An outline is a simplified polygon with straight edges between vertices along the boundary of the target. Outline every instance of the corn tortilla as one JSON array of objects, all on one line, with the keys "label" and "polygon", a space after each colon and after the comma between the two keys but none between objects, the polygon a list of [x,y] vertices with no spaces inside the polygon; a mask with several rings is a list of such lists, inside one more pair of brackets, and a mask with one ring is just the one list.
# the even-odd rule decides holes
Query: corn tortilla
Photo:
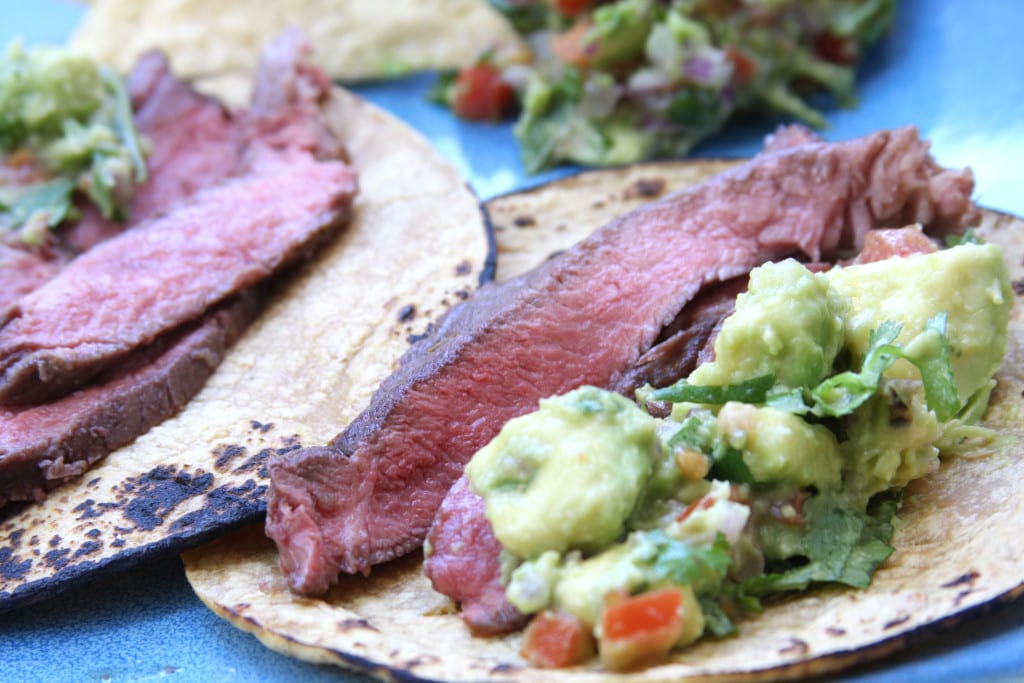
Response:
[{"label": "corn tortilla", "polygon": [[[207,607],[273,649],[301,659],[359,670],[386,680],[559,682],[791,680],[834,671],[895,652],[930,630],[949,624],[1024,593],[1024,558],[1006,542],[1024,534],[1024,306],[1019,298],[1012,313],[1007,354],[985,422],[1001,434],[991,452],[945,461],[939,471],[909,486],[893,542],[895,551],[866,590],[824,587],[769,605],[761,615],[741,620],[739,637],[718,640],[706,638],[659,665],[627,674],[609,674],[593,663],[565,670],[536,669],[518,655],[522,634],[490,638],[472,638],[449,599],[433,591],[423,572],[419,552],[373,569],[371,577],[346,576],[320,599],[291,595],[277,567],[277,550],[256,525],[183,555],[189,582]],[[609,218],[653,197],[719,172],[734,161],[684,161],[656,163],[590,172],[538,188],[493,199],[487,204],[499,246],[498,280],[508,278],[562,250]],[[979,235],[1003,247],[1013,281],[1024,282],[1024,220],[986,210]]]}]

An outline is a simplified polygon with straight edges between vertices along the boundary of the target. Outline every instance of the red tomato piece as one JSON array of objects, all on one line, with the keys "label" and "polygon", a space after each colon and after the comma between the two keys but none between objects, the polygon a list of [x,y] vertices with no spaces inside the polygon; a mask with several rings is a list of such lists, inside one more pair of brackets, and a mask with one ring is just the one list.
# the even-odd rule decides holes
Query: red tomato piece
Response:
[{"label": "red tomato piece", "polygon": [[678,640],[683,630],[683,592],[680,588],[669,587],[615,601],[607,605],[602,616],[602,628],[599,650],[601,662],[606,668],[616,671],[626,670],[643,662],[666,656]]},{"label": "red tomato piece", "polygon": [[597,48],[596,44],[585,44],[584,38],[593,25],[593,20],[588,16],[576,21],[572,27],[562,33],[554,34],[550,37],[550,44],[552,52],[557,58],[566,63],[581,68],[586,68],[593,59]]},{"label": "red tomato piece", "polygon": [[452,96],[452,109],[459,117],[472,120],[499,120],[513,103],[514,92],[511,86],[503,80],[498,69],[489,64],[479,64],[463,68],[459,73],[454,84]]},{"label": "red tomato piece", "polygon": [[555,10],[562,14],[570,17],[574,17],[588,9],[592,3],[592,0],[551,0],[551,3]]},{"label": "red tomato piece", "polygon": [[863,248],[854,263],[868,263],[884,260],[894,256],[905,257],[933,252],[937,250],[935,243],[919,229],[915,227],[871,230],[865,233]]},{"label": "red tomato piece", "polygon": [[531,621],[525,632],[521,653],[524,658],[541,668],[565,668],[581,662],[592,656],[594,652],[593,636],[588,628],[578,619],[572,615],[545,609]]},{"label": "red tomato piece", "polygon": [[734,69],[732,79],[733,82],[739,85],[743,85],[749,82],[753,78],[757,71],[757,63],[749,56],[737,48],[730,46],[726,49],[726,56],[732,62]]},{"label": "red tomato piece", "polygon": [[838,36],[827,32],[818,35],[815,41],[815,48],[818,54],[826,60],[837,64],[850,66],[855,63],[859,52],[857,44],[851,38]]}]

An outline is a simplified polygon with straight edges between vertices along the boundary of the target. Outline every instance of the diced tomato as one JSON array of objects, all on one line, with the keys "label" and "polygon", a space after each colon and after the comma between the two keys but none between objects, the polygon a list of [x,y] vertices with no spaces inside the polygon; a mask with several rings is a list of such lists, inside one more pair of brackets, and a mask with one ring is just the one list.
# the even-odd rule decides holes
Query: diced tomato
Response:
[{"label": "diced tomato", "polygon": [[511,86],[501,78],[501,74],[497,68],[488,64],[479,64],[463,68],[459,73],[454,84],[452,95],[452,109],[456,115],[466,119],[477,120],[498,120],[507,112],[513,103],[514,92]]},{"label": "diced tomato", "polygon": [[549,0],[554,9],[565,16],[574,17],[581,13],[590,7],[592,0]]},{"label": "diced tomato", "polygon": [[826,32],[818,35],[815,41],[815,48],[817,53],[826,60],[841,65],[851,65],[856,62],[858,54],[857,44],[852,39],[835,35],[831,33]]},{"label": "diced tomato", "polygon": [[680,638],[684,625],[683,619],[684,599],[682,589],[669,587],[614,601],[606,605],[602,618],[602,627],[599,645],[599,655],[603,666],[614,671],[623,671],[644,662],[665,656]]},{"label": "diced tomato", "polygon": [[591,657],[594,653],[594,641],[590,629],[578,619],[571,615],[551,610],[544,610],[531,621],[525,632],[521,653],[524,658],[541,668],[565,668],[581,662]]},{"label": "diced tomato", "polygon": [[596,44],[588,45],[584,43],[584,37],[593,25],[593,20],[589,17],[583,17],[577,21],[565,32],[558,34],[553,34],[550,39],[552,53],[563,62],[581,68],[587,67],[596,53]]},{"label": "diced tomato", "polygon": [[937,251],[937,245],[917,227],[907,227],[903,228],[870,230],[865,234],[863,248],[854,263],[868,263],[884,260],[894,256],[905,257]]},{"label": "diced tomato", "polygon": [[732,79],[733,83],[739,85],[743,85],[749,82],[754,76],[757,70],[757,63],[749,56],[737,48],[730,46],[726,49],[726,57],[732,62],[734,69]]}]

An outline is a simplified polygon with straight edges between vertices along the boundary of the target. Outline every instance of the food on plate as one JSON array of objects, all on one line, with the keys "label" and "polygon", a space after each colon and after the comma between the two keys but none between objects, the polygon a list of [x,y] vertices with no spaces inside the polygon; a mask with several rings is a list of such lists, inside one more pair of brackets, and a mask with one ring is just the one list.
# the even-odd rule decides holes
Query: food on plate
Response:
[{"label": "food on plate", "polygon": [[[1024,594],[1024,568],[1019,557],[1005,551],[1005,539],[1024,533],[1024,500],[1018,495],[1024,464],[1020,456],[1024,433],[1019,419],[1024,378],[1020,371],[1024,341],[1019,303],[1012,303],[1003,361],[980,430],[986,437],[963,449],[962,457],[943,458],[940,468],[908,484],[889,543],[894,549],[876,571],[870,587],[816,586],[804,594],[773,600],[756,618],[738,618],[739,638],[707,637],[647,668],[630,672],[629,680],[717,680],[795,678],[828,672],[898,650],[918,630],[962,619],[984,607]],[[537,637],[536,630],[475,638],[454,603],[437,592],[423,573],[423,557],[418,551],[374,567],[369,577],[345,575],[321,597],[296,596],[284,579],[275,545],[255,526],[185,555],[187,575],[199,595],[214,611],[278,651],[316,662],[329,662],[384,678],[541,681],[614,680],[594,659],[568,669],[541,669],[519,655]],[[499,245],[499,279],[513,278],[529,266],[542,264],[620,212],[727,169],[745,168],[730,162],[687,161],[655,163],[591,172],[488,202]],[[981,241],[1001,247],[1004,265],[1015,284],[1024,274],[1024,220],[993,212],[969,210],[970,222]],[[540,634],[564,633],[568,637],[550,643],[550,661],[594,648],[586,633],[550,613]],[[879,231],[866,238],[861,260],[921,248],[920,233]],[[637,603],[622,602],[608,624],[616,652],[627,657],[632,648],[628,617]],[[466,552],[461,584],[473,595],[474,586],[486,585],[489,564]],[[468,547],[493,547],[494,538],[481,535],[480,517],[463,518],[461,541]],[[669,592],[652,596],[648,605],[670,616],[687,595]],[[468,486],[461,477],[443,504],[437,520]],[[509,253],[519,254],[520,271],[501,264]],[[670,623],[666,631],[694,629],[690,621]],[[961,253],[992,254],[994,246],[962,249]],[[641,424],[633,443],[649,443]],[[1010,295],[1000,286],[991,290],[993,300]],[[928,224],[925,202],[916,202],[923,223]],[[504,395],[502,386],[474,396]],[[568,482],[563,487],[566,495],[580,495]],[[629,402],[599,394],[599,401]],[[426,551],[433,557],[439,549],[428,544]]]},{"label": "food on plate", "polygon": [[[0,491],[0,501],[42,499],[48,489],[84,472],[90,464],[175,412],[199,389],[222,355],[216,347],[235,338],[258,310],[259,293],[248,291],[338,234],[357,188],[355,172],[344,162],[338,142],[325,133],[321,106],[331,87],[323,74],[300,64],[304,48],[300,34],[289,32],[267,48],[251,106],[237,115],[233,166],[223,178],[184,197],[178,188],[167,203],[152,205],[149,217],[77,254],[46,281],[12,301],[0,326],[0,403],[4,428],[0,446],[8,489]],[[140,396],[165,394],[169,399],[147,403],[142,418],[118,419],[116,413],[135,411],[117,379],[130,367],[132,390]],[[175,348],[177,343],[191,344],[192,337],[178,333],[183,326],[208,326],[225,331],[207,354],[203,344]],[[184,374],[167,364],[165,373],[138,371],[141,366],[164,357],[167,347],[198,369]],[[63,234],[51,232],[30,248],[60,250]],[[26,143],[8,156],[46,155],[46,150]],[[83,411],[75,391],[87,388],[93,410]],[[54,114],[62,129],[76,130],[68,114]],[[191,152],[205,156],[218,150],[192,147]],[[233,298],[241,299],[237,305],[221,305]]]},{"label": "food on plate", "polygon": [[883,35],[893,20],[895,0],[834,0],[819,2],[745,0],[725,2],[717,0],[505,0],[494,4],[506,12],[531,49],[528,60],[514,52],[486,52],[441,79],[434,95],[464,118],[498,119],[518,105],[517,135],[525,168],[532,173],[567,161],[587,165],[611,165],[684,154],[740,114],[759,113],[792,118],[819,128],[826,123],[814,94],[826,90],[841,107],[856,103],[854,73],[865,48]]},{"label": "food on plate", "polygon": [[410,348],[398,371],[382,383],[371,406],[326,446],[297,450],[272,461],[266,530],[280,547],[282,569],[296,592],[320,594],[336,581],[339,572],[368,572],[371,566],[408,553],[422,544],[439,504],[473,453],[492,439],[507,420],[532,410],[537,400],[587,384],[610,386],[662,341],[672,342],[672,322],[704,286],[745,275],[760,263],[800,253],[813,260],[830,257],[841,247],[859,247],[870,228],[919,220],[936,233],[956,231],[977,213],[969,198],[974,184],[969,173],[945,170],[934,161],[914,128],[904,128],[833,144],[818,141],[786,147],[773,140],[772,149],[736,169],[625,214],[533,271],[500,285],[486,286],[440,321],[427,338]]},{"label": "food on plate", "polygon": [[258,13],[244,0],[223,0],[213,4],[195,0],[97,0],[91,3],[73,36],[70,45],[122,71],[128,70],[138,56],[154,48],[167,53],[175,72],[192,81],[204,92],[211,89],[233,102],[244,101],[247,78],[256,65],[262,46],[286,27],[299,26],[314,44],[317,63],[334,79],[346,81],[392,77],[419,70],[450,68],[466,63],[485,50],[520,51],[521,40],[506,19],[485,0],[391,0],[385,8],[375,2],[363,0],[289,0],[261,4]]},{"label": "food on plate", "polygon": [[[39,475],[66,478],[86,451],[85,440],[98,438],[115,449],[85,475],[59,485],[40,503],[7,505],[0,514],[0,611],[50,596],[89,579],[198,544],[231,527],[260,517],[265,509],[266,459],[279,452],[325,441],[360,409],[412,340],[423,334],[436,316],[465,297],[493,271],[493,252],[479,202],[455,169],[412,129],[347,91],[334,87],[302,58],[301,42],[287,41],[291,48],[268,55],[278,73],[254,97],[271,105],[262,112],[230,110],[170,76],[166,60],[148,55],[128,79],[140,132],[153,140],[148,181],[135,196],[163,176],[170,187],[192,196],[178,205],[197,212],[203,196],[232,197],[230,220],[258,213],[287,193],[291,210],[312,206],[324,183],[306,183],[313,149],[332,159],[341,149],[360,181],[345,228],[321,246],[313,259],[299,261],[261,285],[250,287],[199,319],[101,371],[103,386],[96,381],[60,400],[36,406],[5,407],[0,480],[6,490]],[[275,115],[295,94],[315,97],[316,125],[307,127],[310,118]],[[123,435],[170,405],[177,413],[130,442]],[[193,186],[188,180],[209,171],[199,150],[210,151],[209,164],[236,175],[218,186],[219,177]],[[185,280],[165,293],[168,300],[216,273],[203,272],[200,279],[174,268]],[[253,255],[268,246],[262,240],[244,248]],[[169,138],[146,126],[159,123]],[[223,236],[209,235],[204,243],[215,244]],[[55,458],[45,450],[58,449],[65,459]],[[57,277],[72,265],[60,262]],[[186,404],[181,395],[198,391]],[[153,220],[168,221],[169,210]],[[253,323],[242,335],[242,321]]]}]

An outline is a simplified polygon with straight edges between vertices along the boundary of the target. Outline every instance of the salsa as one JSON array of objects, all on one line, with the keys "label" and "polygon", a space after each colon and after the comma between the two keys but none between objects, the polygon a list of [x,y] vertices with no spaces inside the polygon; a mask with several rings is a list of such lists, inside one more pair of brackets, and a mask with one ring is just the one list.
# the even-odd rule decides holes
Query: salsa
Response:
[{"label": "salsa", "polygon": [[[523,35],[530,53],[487,53],[461,71],[443,75],[434,96],[466,119],[491,119],[514,110],[510,90],[520,113],[515,129],[526,169],[533,173],[564,162],[592,165],[624,164],[648,158],[682,156],[740,113],[764,114],[795,119],[816,127],[825,126],[818,95],[824,90],[839,107],[855,105],[855,68],[865,49],[889,30],[896,0],[503,0],[495,3]],[[495,88],[492,79],[467,88],[465,75],[484,67],[501,79],[509,89]]]}]

